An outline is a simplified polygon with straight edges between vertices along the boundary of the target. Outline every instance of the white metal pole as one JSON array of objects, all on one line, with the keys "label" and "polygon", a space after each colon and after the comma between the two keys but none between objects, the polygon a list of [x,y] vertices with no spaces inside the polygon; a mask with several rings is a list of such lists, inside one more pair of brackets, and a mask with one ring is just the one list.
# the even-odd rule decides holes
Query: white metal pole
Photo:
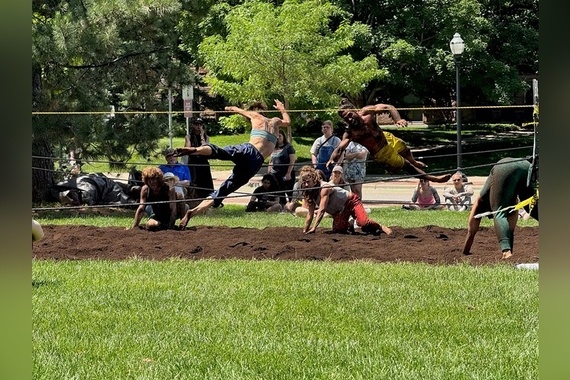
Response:
[{"label": "white metal pole", "polygon": [[461,136],[462,130],[461,120],[460,99],[460,85],[459,76],[460,56],[455,54],[456,78],[456,112],[457,134],[457,170],[461,170],[462,162],[462,134]]},{"label": "white metal pole", "polygon": [[172,136],[173,138],[172,131],[172,92],[170,87],[168,90],[169,115],[168,113],[169,129],[169,146],[171,149],[173,145]]}]

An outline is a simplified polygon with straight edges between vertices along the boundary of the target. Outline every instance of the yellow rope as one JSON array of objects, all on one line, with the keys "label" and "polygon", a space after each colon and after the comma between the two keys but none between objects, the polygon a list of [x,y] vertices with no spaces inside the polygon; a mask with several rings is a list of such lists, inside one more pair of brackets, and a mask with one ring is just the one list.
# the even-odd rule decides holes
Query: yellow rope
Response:
[{"label": "yellow rope", "polygon": [[535,194],[532,195],[532,196],[525,200],[520,202],[516,205],[514,206],[513,210],[510,211],[512,212],[518,210],[528,205],[529,205],[529,211],[532,211],[533,208],[538,201],[539,197],[539,195],[538,182],[535,190]]},{"label": "yellow rope", "polygon": [[[453,107],[439,107],[403,108],[396,108],[400,111],[422,111],[455,110],[497,108],[529,108],[534,106],[532,105],[511,105],[509,106],[475,106]],[[215,114],[232,114],[235,112],[229,111],[204,110],[190,111],[179,110],[181,111],[113,111],[114,114],[174,114],[174,115],[186,113],[201,114],[205,112],[209,112]],[[110,115],[111,111],[34,111],[31,115],[87,115],[91,114],[96,115]],[[339,108],[331,108],[327,109],[316,109],[294,110],[285,110],[289,113],[324,112],[337,112]],[[280,112],[276,110],[267,110],[266,113],[275,112]]]}]

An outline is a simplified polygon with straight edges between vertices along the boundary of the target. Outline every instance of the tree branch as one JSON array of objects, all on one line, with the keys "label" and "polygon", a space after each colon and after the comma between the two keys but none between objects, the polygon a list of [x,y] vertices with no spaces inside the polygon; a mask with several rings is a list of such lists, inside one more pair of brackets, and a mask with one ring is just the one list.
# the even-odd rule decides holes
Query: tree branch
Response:
[{"label": "tree branch", "polygon": [[166,50],[166,48],[163,47],[149,51],[136,53],[132,53],[116,58],[111,61],[98,64],[84,65],[71,65],[61,64],[60,67],[79,69],[99,68],[101,67],[110,66],[116,63],[126,59],[138,56],[143,56],[158,52],[162,50]]}]

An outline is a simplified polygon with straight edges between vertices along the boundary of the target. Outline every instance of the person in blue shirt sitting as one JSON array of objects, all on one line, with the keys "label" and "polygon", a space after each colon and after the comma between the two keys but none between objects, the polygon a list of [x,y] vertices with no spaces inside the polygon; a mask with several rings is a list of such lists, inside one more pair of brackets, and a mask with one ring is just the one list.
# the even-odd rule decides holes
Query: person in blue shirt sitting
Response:
[{"label": "person in blue shirt sitting", "polygon": [[164,152],[164,155],[167,163],[165,164],[159,165],[159,169],[165,174],[169,172],[175,175],[179,180],[176,185],[188,188],[192,182],[190,171],[187,165],[178,162],[178,159],[175,153],[175,150],[171,148],[167,148]]}]

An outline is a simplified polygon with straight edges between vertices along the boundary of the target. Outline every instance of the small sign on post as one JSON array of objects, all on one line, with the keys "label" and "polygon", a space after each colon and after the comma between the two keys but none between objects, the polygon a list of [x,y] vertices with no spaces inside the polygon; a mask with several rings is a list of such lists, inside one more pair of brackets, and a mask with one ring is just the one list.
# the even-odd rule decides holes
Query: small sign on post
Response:
[{"label": "small sign on post", "polygon": [[192,113],[193,109],[192,107],[193,95],[193,86],[189,85],[185,85],[182,89],[182,96],[184,103],[184,117],[188,118],[192,117]]},{"label": "small sign on post", "polygon": [[185,85],[182,89],[182,96],[183,100],[192,100],[193,98],[193,86],[189,85]]},{"label": "small sign on post", "polygon": [[184,117],[188,118],[192,117],[192,111],[193,109],[192,104],[192,100],[186,100],[185,98],[184,103]]},{"label": "small sign on post", "polygon": [[184,110],[184,116],[186,119],[186,133],[188,136],[189,132],[189,120],[192,116],[193,106],[192,107],[193,97],[193,86],[189,85],[185,85],[182,89],[182,94]]}]

